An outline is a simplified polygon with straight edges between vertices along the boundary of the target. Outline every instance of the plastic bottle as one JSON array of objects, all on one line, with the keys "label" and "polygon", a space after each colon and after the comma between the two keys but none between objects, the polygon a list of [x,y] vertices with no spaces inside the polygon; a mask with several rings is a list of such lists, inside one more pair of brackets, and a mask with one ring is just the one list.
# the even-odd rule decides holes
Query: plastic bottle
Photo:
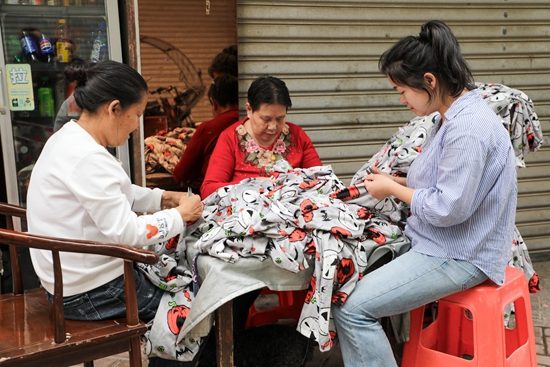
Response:
[{"label": "plastic bottle", "polygon": [[44,5],[44,0],[31,0],[31,5],[40,5],[38,6]]},{"label": "plastic bottle", "polygon": [[90,35],[89,32],[83,30],[82,25],[77,24],[71,28],[71,40],[74,47],[73,50],[73,60],[77,57],[81,59],[88,58],[90,50],[91,40],[89,39]]},{"label": "plastic bottle", "polygon": [[47,5],[50,6],[55,6],[59,5],[59,0],[47,0]]},{"label": "plastic bottle", "polygon": [[23,48],[28,61],[31,62],[38,62],[40,61],[38,51],[34,37],[27,32],[28,31],[23,30],[22,33],[21,44]]},{"label": "plastic bottle", "polygon": [[43,34],[41,35],[40,44],[40,48],[42,56],[42,60],[49,63],[53,63],[55,60],[55,53],[50,39]]},{"label": "plastic bottle", "polygon": [[76,88],[77,82],[73,81],[74,82],[69,82],[67,85],[66,93],[67,101],[67,112],[68,116],[73,117],[78,117],[81,113],[81,111],[76,102],[73,95]]},{"label": "plastic bottle", "polygon": [[51,86],[49,76],[41,76],[41,82],[38,88],[39,108],[39,112],[41,117],[53,117],[55,114],[54,107],[55,109],[53,90]]},{"label": "plastic bottle", "polygon": [[9,63],[14,62],[18,63],[23,61],[22,54],[21,56],[22,50],[22,48],[20,39],[14,34],[12,34],[8,36],[6,43],[7,55],[7,59]]},{"label": "plastic bottle", "polygon": [[54,91],[55,94],[54,98],[55,102],[55,110],[58,111],[66,98],[65,94],[66,92],[66,84],[62,74],[56,74],[56,79]]},{"label": "plastic bottle", "polygon": [[65,19],[59,19],[58,24],[55,30],[56,44],[56,48],[57,58],[58,62],[63,63],[68,63],[72,61],[72,53],[73,49],[71,41],[70,42],[69,31]]},{"label": "plastic bottle", "polygon": [[20,4],[20,1],[18,0],[6,0],[5,3],[6,4],[11,4],[15,5],[16,4]]},{"label": "plastic bottle", "polygon": [[106,44],[106,25],[103,23],[99,23],[97,31],[92,45],[92,49],[90,55],[90,63],[96,63],[105,60],[107,47]]}]

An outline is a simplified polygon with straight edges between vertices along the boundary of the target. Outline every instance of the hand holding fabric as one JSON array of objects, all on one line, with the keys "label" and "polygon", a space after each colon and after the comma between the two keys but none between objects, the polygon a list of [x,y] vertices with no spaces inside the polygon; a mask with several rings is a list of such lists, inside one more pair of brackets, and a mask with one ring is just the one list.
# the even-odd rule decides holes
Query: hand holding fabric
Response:
[{"label": "hand holding fabric", "polygon": [[164,191],[162,195],[161,207],[164,209],[176,208],[179,204],[180,202],[180,198],[187,195],[187,193],[174,191]]},{"label": "hand holding fabric", "polygon": [[391,187],[394,183],[392,176],[387,173],[380,170],[376,166],[371,166],[371,172],[365,176],[364,185],[370,195],[380,200],[388,196],[392,195]]},{"label": "hand holding fabric", "polygon": [[202,214],[204,206],[201,200],[199,195],[194,194],[190,196],[182,193],[179,199],[179,203],[176,208],[179,212],[184,222],[187,222],[197,220]]}]

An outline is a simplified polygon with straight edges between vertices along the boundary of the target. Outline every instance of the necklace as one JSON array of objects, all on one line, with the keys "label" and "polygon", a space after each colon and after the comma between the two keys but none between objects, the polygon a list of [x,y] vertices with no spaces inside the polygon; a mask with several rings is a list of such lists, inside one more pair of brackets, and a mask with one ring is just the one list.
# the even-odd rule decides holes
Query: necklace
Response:
[{"label": "necklace", "polygon": [[252,137],[247,131],[243,124],[240,124],[236,129],[239,142],[238,145],[241,150],[245,155],[244,163],[256,166],[260,169],[264,168],[268,171],[272,168],[276,161],[282,159],[286,159],[291,144],[292,136],[289,126],[285,124],[279,136],[272,145],[270,150],[266,147],[261,147]]}]

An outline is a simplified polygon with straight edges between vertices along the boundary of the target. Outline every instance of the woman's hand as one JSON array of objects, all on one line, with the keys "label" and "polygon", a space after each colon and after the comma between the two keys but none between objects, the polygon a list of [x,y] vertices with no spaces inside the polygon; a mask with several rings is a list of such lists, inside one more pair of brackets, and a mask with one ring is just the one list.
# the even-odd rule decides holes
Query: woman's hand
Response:
[{"label": "woman's hand", "polygon": [[174,208],[178,206],[180,201],[180,197],[184,196],[188,196],[186,192],[168,191],[164,191],[162,195],[161,206],[161,208],[166,209]]},{"label": "woman's hand", "polygon": [[[381,170],[375,166],[374,165],[370,167],[371,169],[371,173],[375,174],[379,174],[380,175],[385,176],[395,181],[394,176],[393,176],[386,172]],[[365,177],[366,178],[368,175],[365,176]]]},{"label": "woman's hand", "polygon": [[202,216],[204,206],[199,195],[194,194],[188,197],[187,194],[182,194],[184,195],[180,196],[178,205],[176,208],[179,212],[184,222],[192,221],[196,220]]},{"label": "woman's hand", "polygon": [[384,172],[373,166],[371,167],[372,173],[366,175],[365,177],[364,184],[369,194],[379,200],[392,195],[392,186],[396,184],[392,176],[385,172]]},{"label": "woman's hand", "polygon": [[373,166],[372,169],[372,173],[366,175],[364,183],[365,187],[370,195],[379,200],[381,200],[389,196],[394,196],[410,205],[414,191],[414,190],[406,186],[406,178],[400,178],[392,176],[388,173],[384,172]]}]

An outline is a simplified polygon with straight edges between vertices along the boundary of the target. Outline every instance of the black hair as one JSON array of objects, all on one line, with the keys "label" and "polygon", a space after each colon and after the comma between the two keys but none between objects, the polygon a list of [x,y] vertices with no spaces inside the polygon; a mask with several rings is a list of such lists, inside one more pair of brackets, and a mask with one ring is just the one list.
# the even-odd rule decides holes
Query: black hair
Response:
[{"label": "black hair", "polygon": [[[460,50],[458,42],[450,29],[444,22],[437,20],[425,22],[418,36],[408,36],[400,40],[380,57],[379,64],[380,71],[391,79],[397,85],[402,85],[427,92],[430,100],[434,97],[434,93],[440,95],[447,95],[457,98],[464,89],[469,90],[475,89],[474,79],[467,63]],[[437,91],[433,91],[428,85],[424,77],[425,73],[433,73],[441,86]]]},{"label": "black hair", "polygon": [[292,105],[288,89],[284,81],[275,77],[266,75],[267,76],[261,76],[253,81],[248,90],[248,102],[253,112],[254,111],[258,111],[262,103],[273,104],[279,104],[285,106],[288,110]]},{"label": "black hair", "polygon": [[214,73],[228,74],[233,76],[238,77],[238,68],[237,49],[237,45],[232,45],[225,48],[218,54],[214,58],[208,70],[210,77],[214,78]]},{"label": "black hair", "polygon": [[208,93],[208,97],[211,98],[219,104],[220,106],[225,107],[229,105],[234,105],[238,104],[238,80],[235,76],[229,75],[226,75],[215,78],[210,87]]},{"label": "black hair", "polygon": [[123,110],[141,101],[143,97],[148,91],[146,82],[140,74],[129,65],[110,60],[100,62],[89,68],[83,66],[79,67],[70,67],[66,68],[65,73],[68,81],[78,81],[74,94],[75,101],[80,108],[93,114],[97,112],[100,107],[107,103],[115,100],[119,100]]}]

